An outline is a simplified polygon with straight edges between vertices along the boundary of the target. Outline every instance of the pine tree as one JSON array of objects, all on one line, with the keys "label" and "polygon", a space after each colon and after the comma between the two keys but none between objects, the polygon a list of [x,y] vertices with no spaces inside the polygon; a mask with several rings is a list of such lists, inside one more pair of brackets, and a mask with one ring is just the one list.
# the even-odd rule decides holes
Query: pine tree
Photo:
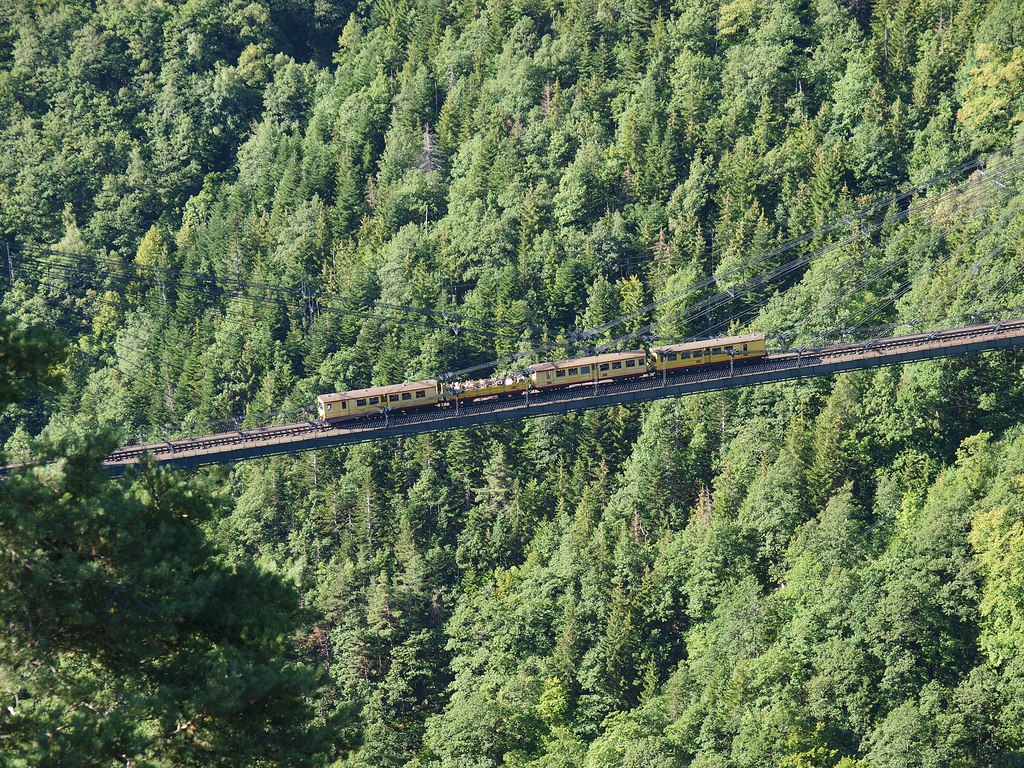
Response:
[{"label": "pine tree", "polygon": [[[281,580],[252,565],[228,566],[202,531],[217,509],[212,495],[168,470],[145,465],[120,483],[107,478],[98,462],[112,446],[110,434],[88,438],[69,436],[59,444],[39,447],[46,463],[5,477],[0,484],[0,538],[6,553],[0,571],[0,694],[5,702],[0,727],[7,759],[39,765],[69,766],[130,761],[192,765],[231,765],[260,761],[311,765],[332,751],[330,732],[317,725],[309,697],[324,694],[314,670],[296,652],[294,641],[301,621],[295,592]],[[43,333],[0,316],[0,381],[15,375],[25,384],[53,364]],[[4,388],[0,407],[9,406],[19,388]]]}]

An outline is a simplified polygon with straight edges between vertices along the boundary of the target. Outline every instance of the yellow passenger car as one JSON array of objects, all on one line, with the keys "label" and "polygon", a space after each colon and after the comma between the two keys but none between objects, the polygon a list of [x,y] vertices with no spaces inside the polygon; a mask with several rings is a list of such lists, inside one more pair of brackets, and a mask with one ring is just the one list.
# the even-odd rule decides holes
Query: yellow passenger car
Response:
[{"label": "yellow passenger car", "polygon": [[661,347],[650,350],[653,361],[653,368],[658,371],[670,370],[715,363],[727,363],[732,359],[737,361],[745,359],[766,356],[765,334],[749,334],[744,336],[718,338]]},{"label": "yellow passenger car", "polygon": [[378,413],[387,408],[393,411],[398,411],[436,404],[439,400],[437,381],[432,379],[415,382],[368,388],[318,396],[318,413],[321,420],[334,420],[352,418]]},{"label": "yellow passenger car", "polygon": [[530,378],[534,388],[540,389],[565,386],[593,381],[640,375],[648,372],[647,358],[645,350],[633,350],[552,362],[540,363],[530,366]]},{"label": "yellow passenger car", "polygon": [[475,400],[488,397],[505,395],[525,391],[529,385],[529,379],[522,375],[510,375],[502,377],[493,377],[482,379],[442,384],[442,397],[449,399],[457,396],[463,401]]}]

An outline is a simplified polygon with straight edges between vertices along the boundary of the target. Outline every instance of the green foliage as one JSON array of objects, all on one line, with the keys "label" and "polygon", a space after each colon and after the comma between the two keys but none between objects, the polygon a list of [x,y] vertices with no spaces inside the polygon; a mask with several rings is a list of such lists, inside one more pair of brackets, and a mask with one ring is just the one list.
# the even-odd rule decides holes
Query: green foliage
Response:
[{"label": "green foliage", "polygon": [[[337,742],[322,717],[317,724],[312,698],[331,694],[318,682],[316,670],[295,651],[301,620],[295,591],[280,578],[252,565],[228,565],[203,532],[218,507],[211,490],[186,481],[173,472],[146,465],[123,482],[111,482],[98,463],[113,444],[109,434],[85,438],[72,434],[44,450],[46,464],[9,474],[0,485],[0,541],[6,554],[0,567],[0,696],[5,704],[0,726],[6,763],[13,765],[111,765],[126,761],[152,765],[316,764]],[[17,374],[22,387],[33,384],[54,360],[41,329],[2,314],[3,350],[0,361],[4,381]],[[13,387],[3,389],[7,397],[18,396]]]},{"label": "green foliage", "polygon": [[0,316],[0,415],[9,407],[21,401],[30,387],[53,382],[58,376],[59,348],[53,334],[44,326],[30,318],[18,317],[2,312]]},{"label": "green foliage", "polygon": [[[430,376],[549,344],[566,356],[656,323],[661,342],[728,330],[713,313],[693,313],[707,277],[733,292],[728,309],[799,346],[858,324],[931,323],[1019,302],[1021,186],[1014,175],[981,178],[928,204],[920,199],[871,237],[853,237],[864,220],[823,232],[829,223],[1016,137],[1024,110],[1021,5],[1013,0],[834,2],[546,2],[136,0],[92,3],[63,0],[0,8],[0,235],[20,246],[51,245],[76,256],[15,257],[0,322],[0,435],[11,458],[47,444],[70,459],[4,481],[2,530],[17,558],[5,562],[1,688],[14,703],[0,724],[22,763],[114,763],[124,753],[145,764],[323,763],[330,741],[362,744],[339,764],[366,766],[734,766],[1011,765],[1024,753],[1019,410],[1021,356],[1008,353],[604,411],[253,462],[211,481],[230,503],[151,467],[117,485],[100,483],[95,464],[109,429],[162,440],[174,426],[308,406],[322,392]],[[815,258],[757,291],[745,281],[794,257]],[[46,355],[54,340],[29,319],[44,319],[69,345],[64,361]],[[327,670],[325,683],[292,651],[301,624],[305,649]],[[297,615],[296,598],[269,569],[294,580],[312,614]],[[630,321],[573,342],[624,313]],[[809,239],[791,252],[773,249],[801,235]]]}]

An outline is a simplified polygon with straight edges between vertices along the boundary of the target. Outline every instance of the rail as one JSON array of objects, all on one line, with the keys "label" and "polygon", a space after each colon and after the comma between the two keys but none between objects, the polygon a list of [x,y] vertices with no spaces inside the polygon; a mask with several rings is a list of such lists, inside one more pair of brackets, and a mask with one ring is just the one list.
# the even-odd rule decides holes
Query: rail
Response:
[{"label": "rail", "polygon": [[302,422],[121,448],[109,455],[103,464],[111,474],[120,474],[148,453],[155,461],[182,467],[194,467],[424,433],[464,428],[511,419],[521,419],[747,386],[942,357],[1024,346],[1024,318],[995,323],[783,353],[727,366],[689,370],[665,376],[656,374],[624,382],[601,382],[553,392],[531,392],[528,398],[519,396],[395,415],[382,415],[351,423],[335,424]]}]

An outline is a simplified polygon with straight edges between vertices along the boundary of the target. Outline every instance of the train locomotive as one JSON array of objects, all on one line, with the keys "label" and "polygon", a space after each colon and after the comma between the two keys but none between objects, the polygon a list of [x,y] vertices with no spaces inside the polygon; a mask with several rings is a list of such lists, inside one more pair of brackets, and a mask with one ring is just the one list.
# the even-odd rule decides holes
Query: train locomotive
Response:
[{"label": "train locomotive", "polygon": [[422,408],[445,408],[459,402],[469,402],[490,398],[526,396],[530,392],[599,385],[603,382],[657,375],[667,376],[689,368],[728,364],[766,356],[765,334],[749,334],[665,346],[538,363],[529,366],[524,373],[473,380],[453,382],[430,379],[321,395],[316,399],[319,420],[326,422],[364,418],[384,412],[401,412]]}]

